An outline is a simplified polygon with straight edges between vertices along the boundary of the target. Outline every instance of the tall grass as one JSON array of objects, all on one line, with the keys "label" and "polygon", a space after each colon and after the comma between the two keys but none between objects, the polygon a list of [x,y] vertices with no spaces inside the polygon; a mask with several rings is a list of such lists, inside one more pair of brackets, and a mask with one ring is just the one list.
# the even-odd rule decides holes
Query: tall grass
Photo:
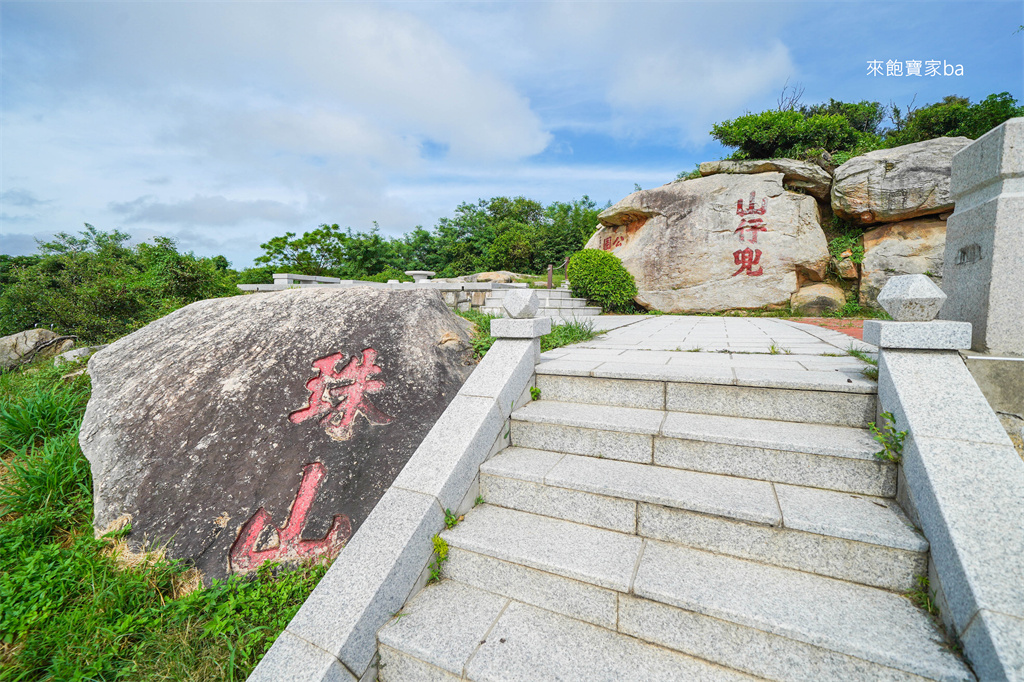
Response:
[{"label": "tall grass", "polygon": [[167,561],[160,552],[131,554],[119,536],[96,538],[92,530],[91,470],[78,445],[78,431],[89,391],[88,376],[62,381],[66,369],[40,365],[0,375],[0,680],[244,680],[326,570],[324,566],[307,565],[291,571],[266,566],[253,577],[215,582],[210,588],[194,590],[194,574],[185,563]]}]

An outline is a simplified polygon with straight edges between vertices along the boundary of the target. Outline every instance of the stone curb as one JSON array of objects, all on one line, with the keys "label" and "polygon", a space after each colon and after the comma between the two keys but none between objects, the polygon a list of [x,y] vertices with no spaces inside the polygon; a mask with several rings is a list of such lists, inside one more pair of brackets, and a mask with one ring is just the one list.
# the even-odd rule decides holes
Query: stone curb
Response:
[{"label": "stone curb", "polygon": [[249,682],[272,682],[283,679],[352,682],[376,678],[377,632],[425,582],[432,555],[431,537],[443,530],[445,510],[461,513],[473,505],[479,465],[507,445],[509,413],[530,399],[528,388],[534,384],[534,368],[539,356],[539,339],[498,339],[413,454],[388,491],[353,536],[312,593],[248,678]]},{"label": "stone curb", "polygon": [[1024,680],[1024,534],[1024,465],[957,351],[881,349],[879,365],[879,410],[894,413],[895,429],[907,432],[901,467],[898,499],[931,543],[930,586],[947,629],[962,643],[966,655],[979,679]]}]

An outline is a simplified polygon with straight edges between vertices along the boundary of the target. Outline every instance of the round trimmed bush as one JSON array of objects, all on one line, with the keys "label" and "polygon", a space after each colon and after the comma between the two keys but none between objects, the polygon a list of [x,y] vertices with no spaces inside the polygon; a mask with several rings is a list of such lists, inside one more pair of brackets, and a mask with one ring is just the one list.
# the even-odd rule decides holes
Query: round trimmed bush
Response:
[{"label": "round trimmed bush", "polygon": [[573,295],[577,297],[583,297],[601,306],[604,311],[622,311],[631,308],[632,299],[638,294],[633,275],[624,267],[620,259],[612,253],[595,249],[583,249],[572,256],[568,265],[568,275]]}]

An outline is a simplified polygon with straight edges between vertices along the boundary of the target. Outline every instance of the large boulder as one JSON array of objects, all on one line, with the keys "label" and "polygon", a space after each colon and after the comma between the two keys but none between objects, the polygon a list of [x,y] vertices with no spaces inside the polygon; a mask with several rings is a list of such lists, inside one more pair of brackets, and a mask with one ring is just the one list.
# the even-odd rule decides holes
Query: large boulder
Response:
[{"label": "large boulder", "polygon": [[787,304],[803,279],[822,280],[829,258],[825,236],[820,226],[817,203],[812,197],[784,190],[781,171],[751,175],[722,174],[671,183],[656,189],[637,191],[598,215],[601,225],[585,247],[610,251],[617,255],[636,280],[638,294],[635,300],[648,309],[669,312],[706,312]]},{"label": "large boulder", "polygon": [[887,281],[893,276],[911,274],[927,274],[937,284],[941,284],[946,230],[946,222],[936,218],[925,218],[884,225],[863,234],[864,256],[861,265],[861,278],[859,298],[861,305],[878,307],[877,296]]},{"label": "large boulder", "polygon": [[788,187],[801,189],[821,200],[829,201],[832,177],[818,165],[794,159],[778,158],[780,159],[748,160],[726,160],[700,163],[699,168],[700,175],[706,176],[724,173],[752,174],[777,171],[783,173],[783,182]]},{"label": "large boulder", "polygon": [[473,369],[472,350],[465,332],[434,290],[395,290],[357,287],[346,289],[299,289],[201,301],[180,309],[94,354],[88,363],[93,387],[80,434],[81,446],[92,467],[94,492],[94,525],[98,531],[127,516],[131,521],[130,545],[168,543],[167,556],[192,560],[207,580],[255,570],[261,563],[334,556],[367,516]]},{"label": "large boulder", "polygon": [[51,357],[71,349],[74,345],[73,337],[62,337],[48,329],[37,328],[27,330],[11,335],[0,338],[0,369],[5,370],[10,369],[38,358]]},{"label": "large boulder", "polygon": [[949,191],[952,155],[973,141],[965,137],[942,137],[893,148],[878,150],[853,158],[835,169],[831,195],[832,210],[840,217],[861,224],[899,221],[948,211],[954,206]]}]

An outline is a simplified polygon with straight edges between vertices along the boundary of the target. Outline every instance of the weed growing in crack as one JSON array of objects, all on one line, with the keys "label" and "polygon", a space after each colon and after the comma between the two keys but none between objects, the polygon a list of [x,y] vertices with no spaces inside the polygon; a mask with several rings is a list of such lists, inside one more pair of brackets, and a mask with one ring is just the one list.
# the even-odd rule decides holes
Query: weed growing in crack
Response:
[{"label": "weed growing in crack", "polygon": [[883,449],[875,454],[875,457],[896,463],[901,462],[903,445],[907,432],[893,429],[894,417],[890,411],[882,413],[885,423],[882,427],[878,427],[874,421],[868,424],[875,440],[882,445]]}]

